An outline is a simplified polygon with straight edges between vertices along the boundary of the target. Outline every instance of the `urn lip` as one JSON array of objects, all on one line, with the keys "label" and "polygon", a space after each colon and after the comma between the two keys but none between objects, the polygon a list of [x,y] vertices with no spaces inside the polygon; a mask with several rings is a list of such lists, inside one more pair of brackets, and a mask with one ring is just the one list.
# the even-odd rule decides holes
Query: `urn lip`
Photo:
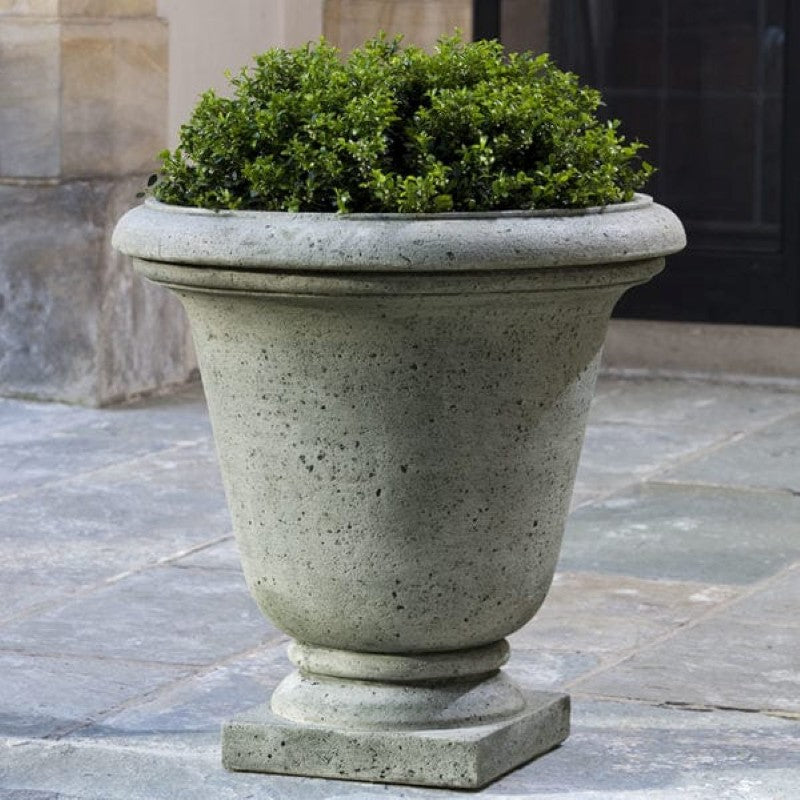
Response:
[{"label": "urn lip", "polygon": [[124,215],[115,228],[112,243],[121,252],[145,261],[233,270],[333,272],[447,272],[522,269],[618,263],[665,256],[683,249],[686,241],[682,224],[674,214],[647,195],[638,194],[629,202],[585,209],[552,209],[485,212],[452,212],[432,214],[346,214],[311,212],[223,211],[166,205],[151,198]]},{"label": "urn lip", "polygon": [[144,206],[167,213],[178,213],[216,217],[261,218],[272,216],[279,218],[303,218],[307,219],[352,221],[365,220],[379,221],[384,220],[395,220],[399,221],[422,220],[487,219],[499,218],[534,217],[558,217],[581,216],[627,211],[654,204],[652,196],[644,193],[635,193],[634,198],[625,202],[582,208],[562,208],[516,209],[489,211],[479,211],[415,212],[411,213],[391,212],[351,212],[347,213],[327,212],[291,212],[248,210],[214,209],[192,206],[182,206],[164,203],[153,197],[148,197],[143,201]]}]

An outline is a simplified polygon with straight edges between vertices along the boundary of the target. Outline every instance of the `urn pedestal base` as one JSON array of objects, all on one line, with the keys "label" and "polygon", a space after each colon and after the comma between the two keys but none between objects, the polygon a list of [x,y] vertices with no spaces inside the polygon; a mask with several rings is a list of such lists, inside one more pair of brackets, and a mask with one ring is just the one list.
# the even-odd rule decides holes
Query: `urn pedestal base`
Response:
[{"label": "urn pedestal base", "polygon": [[341,779],[471,789],[479,789],[516,767],[556,747],[567,737],[569,730],[570,704],[568,695],[517,688],[524,699],[524,707],[512,715],[487,723],[461,727],[421,728],[343,728],[330,724],[297,722],[274,714],[268,702],[237,716],[224,725],[222,735],[223,764],[227,769]]}]

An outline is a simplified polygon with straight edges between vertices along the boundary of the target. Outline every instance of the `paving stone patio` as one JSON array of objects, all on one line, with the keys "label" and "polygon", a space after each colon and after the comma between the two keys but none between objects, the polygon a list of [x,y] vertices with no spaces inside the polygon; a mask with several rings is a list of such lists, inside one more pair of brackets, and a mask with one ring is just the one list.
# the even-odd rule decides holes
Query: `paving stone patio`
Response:
[{"label": "paving stone patio", "polygon": [[230,773],[219,765],[219,722],[261,701],[288,669],[285,637],[260,616],[246,591],[233,541],[200,387],[169,397],[104,411],[0,400],[0,799],[5,800],[337,800],[477,798],[555,800],[800,799],[800,387],[681,380],[604,377],[595,400],[558,575],[540,615],[512,637],[513,656],[507,671],[542,689],[566,689],[573,695],[573,732],[563,746],[475,793]]}]

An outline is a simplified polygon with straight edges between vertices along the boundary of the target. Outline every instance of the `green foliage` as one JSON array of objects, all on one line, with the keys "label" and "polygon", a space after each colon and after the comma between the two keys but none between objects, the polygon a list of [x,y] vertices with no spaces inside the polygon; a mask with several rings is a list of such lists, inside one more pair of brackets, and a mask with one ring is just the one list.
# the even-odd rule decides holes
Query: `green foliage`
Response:
[{"label": "green foliage", "polygon": [[654,170],[637,155],[643,144],[628,141],[619,133],[619,121],[603,122],[596,115],[602,99],[596,90],[580,85],[576,75],[559,70],[545,55],[506,53],[498,42],[463,43],[458,36],[441,39],[433,55],[381,35],[342,61],[339,52],[324,42],[289,51],[273,49],[257,57],[253,67],[232,78],[232,97],[206,92],[189,122],[181,128],[179,148],[161,153],[162,169],[152,193],[162,202],[198,207],[298,211],[383,212],[431,212],[545,208],[579,208],[629,200]]}]

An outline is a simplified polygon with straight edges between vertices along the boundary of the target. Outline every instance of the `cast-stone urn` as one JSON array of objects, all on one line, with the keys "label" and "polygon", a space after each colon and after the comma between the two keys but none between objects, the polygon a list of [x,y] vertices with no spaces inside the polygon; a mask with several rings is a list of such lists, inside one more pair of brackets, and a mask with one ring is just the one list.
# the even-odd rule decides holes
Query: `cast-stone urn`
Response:
[{"label": "cast-stone urn", "polygon": [[249,590],[265,615],[294,639],[288,652],[296,668],[263,704],[232,719],[223,729],[223,762],[231,769],[454,787],[478,787],[565,740],[569,726],[569,698],[516,684],[500,669],[510,655],[505,637],[530,621],[545,598],[554,573],[608,321],[619,295],[662,270],[664,256],[684,248],[684,230],[672,212],[639,194],[631,202],[588,210],[410,215],[211,211],[169,206],[150,200],[122,217],[113,244],[131,256],[140,274],[177,292],[190,317],[235,533]]}]

